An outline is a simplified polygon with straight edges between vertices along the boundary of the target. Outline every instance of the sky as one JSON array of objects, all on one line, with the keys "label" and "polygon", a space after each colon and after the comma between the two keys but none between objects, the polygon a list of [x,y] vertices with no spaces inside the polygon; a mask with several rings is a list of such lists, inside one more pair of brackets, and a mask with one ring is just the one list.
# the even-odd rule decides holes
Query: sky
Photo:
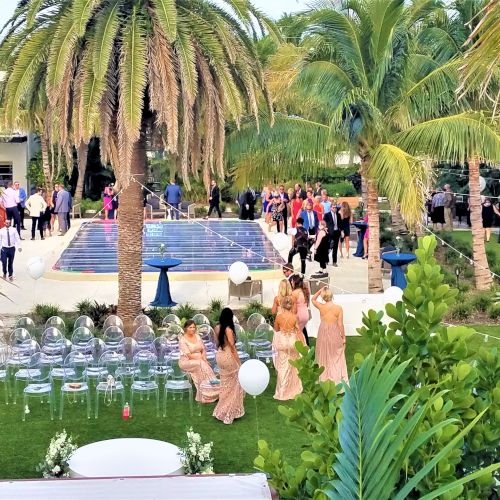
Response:
[{"label": "sky", "polygon": [[[253,0],[254,5],[273,18],[278,19],[283,12],[291,12],[303,9],[311,1],[301,0]],[[3,26],[13,13],[17,4],[18,0],[0,0],[0,26]]]}]

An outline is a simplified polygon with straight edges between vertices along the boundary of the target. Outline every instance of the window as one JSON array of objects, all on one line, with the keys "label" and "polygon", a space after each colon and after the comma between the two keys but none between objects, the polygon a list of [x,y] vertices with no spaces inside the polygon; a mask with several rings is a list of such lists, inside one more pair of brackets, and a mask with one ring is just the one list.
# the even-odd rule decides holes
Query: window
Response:
[{"label": "window", "polygon": [[0,163],[0,186],[6,186],[8,182],[13,182],[13,167],[11,163]]}]

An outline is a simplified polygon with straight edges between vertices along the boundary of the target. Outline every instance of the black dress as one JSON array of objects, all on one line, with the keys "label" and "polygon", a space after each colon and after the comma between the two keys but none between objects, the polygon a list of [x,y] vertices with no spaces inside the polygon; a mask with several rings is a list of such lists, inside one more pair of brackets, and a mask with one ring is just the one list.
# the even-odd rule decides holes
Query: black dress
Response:
[{"label": "black dress", "polygon": [[330,247],[329,236],[327,232],[322,229],[318,234],[318,236],[324,231],[324,236],[321,241],[315,252],[314,260],[319,262],[321,269],[326,269],[326,266],[329,260],[329,251]]},{"label": "black dress", "polygon": [[483,228],[490,228],[493,226],[494,216],[495,215],[493,205],[491,204],[487,206],[483,204],[482,207],[482,218]]},{"label": "black dress", "polygon": [[341,219],[340,230],[343,231],[344,237],[350,237],[350,217],[346,217]]}]

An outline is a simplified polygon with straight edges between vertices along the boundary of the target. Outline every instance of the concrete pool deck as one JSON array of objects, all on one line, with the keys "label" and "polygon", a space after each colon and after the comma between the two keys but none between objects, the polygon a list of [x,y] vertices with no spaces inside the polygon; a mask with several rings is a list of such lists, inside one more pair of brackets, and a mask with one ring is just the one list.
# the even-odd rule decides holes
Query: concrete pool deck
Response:
[{"label": "concrete pool deck", "polygon": [[[88,221],[77,220],[72,222],[72,227],[65,236],[54,236],[41,240],[30,241],[30,231],[23,231],[22,253],[16,252],[14,267],[15,279],[13,285],[0,279],[0,290],[11,298],[11,302],[0,295],[0,317],[27,314],[36,303],[57,304],[63,311],[73,311],[78,302],[88,298],[101,303],[116,304],[118,300],[117,274],[104,275],[100,274],[70,273],[51,270],[62,252],[67,247],[82,223]],[[172,297],[180,304],[189,302],[199,309],[205,309],[212,298],[222,298],[227,304],[227,273],[208,273],[197,275],[190,273],[170,273]],[[348,259],[339,259],[339,268],[329,267],[330,278],[334,294],[350,293],[367,294],[367,261],[352,257]],[[281,269],[275,271],[251,272],[252,278],[263,279],[264,295],[264,304],[271,305],[282,275]],[[147,307],[155,295],[158,276],[156,272],[142,273],[142,294],[143,306]],[[26,265],[28,260],[35,256],[42,256],[46,264],[46,271],[43,277],[36,282],[27,274]],[[249,301],[232,298],[229,306],[236,309],[245,306]],[[318,263],[307,263],[307,276],[318,270]],[[317,324],[316,311],[314,311],[312,324]],[[300,264],[297,256],[294,264],[297,269]],[[262,222],[255,222],[260,224],[267,235],[267,230]],[[281,252],[285,260],[287,252]]]}]

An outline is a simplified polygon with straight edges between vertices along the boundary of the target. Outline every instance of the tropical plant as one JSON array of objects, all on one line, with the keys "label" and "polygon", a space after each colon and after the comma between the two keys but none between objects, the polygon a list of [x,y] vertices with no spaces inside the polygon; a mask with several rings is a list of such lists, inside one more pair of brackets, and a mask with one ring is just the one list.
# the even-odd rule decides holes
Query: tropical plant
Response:
[{"label": "tropical plant", "polygon": [[379,239],[378,192],[385,194],[393,204],[397,204],[407,224],[414,226],[421,222],[428,187],[432,177],[429,159],[464,160],[478,155],[493,160],[500,158],[500,140],[493,126],[480,114],[474,113],[466,100],[458,101],[455,95],[461,61],[457,59],[444,64],[435,63],[431,57],[419,49],[413,39],[423,23],[434,11],[434,2],[415,2],[370,0],[362,2],[321,2],[305,15],[307,27],[299,45],[285,44],[270,61],[269,83],[278,111],[273,129],[262,123],[258,136],[251,120],[232,136],[228,144],[228,159],[235,162],[236,175],[262,175],[266,179],[270,170],[292,176],[307,164],[315,164],[319,167],[332,163],[332,158],[341,152],[354,151],[361,160],[361,172],[367,184],[367,209],[370,228],[369,237],[369,292],[380,292],[382,288]]},{"label": "tropical plant", "polygon": [[[485,457],[495,457],[499,452],[500,430],[495,412],[500,408],[500,399],[496,379],[490,376],[484,377],[480,375],[482,370],[489,373],[492,369],[496,373],[500,368],[500,358],[496,349],[490,350],[487,359],[470,347],[468,340],[477,334],[472,328],[445,326],[443,319],[456,300],[457,292],[444,283],[444,276],[434,257],[436,238],[427,236],[419,240],[419,247],[416,251],[417,261],[408,267],[407,276],[408,285],[400,302],[386,305],[385,312],[390,322],[383,321],[383,312],[370,311],[363,319],[364,326],[357,331],[373,344],[377,360],[385,355],[396,356],[397,364],[410,361],[412,369],[405,372],[396,385],[393,394],[412,394],[418,386],[424,390],[419,398],[421,405],[439,389],[448,391],[441,401],[431,407],[421,426],[421,432],[438,422],[448,418],[456,419],[455,430],[464,429],[486,409],[479,425],[462,441],[458,441],[442,458],[438,468],[430,472],[417,489],[422,497],[445,483],[459,479],[489,463]],[[407,465],[408,475],[417,474],[425,465],[427,459],[441,449],[451,436],[445,433],[430,440],[410,457]],[[490,494],[493,481],[490,475],[467,485],[469,498],[486,498]],[[468,315],[472,309],[471,302],[465,302]],[[358,364],[363,360],[358,354],[356,360]]]},{"label": "tropical plant", "polygon": [[36,304],[33,309],[32,314],[34,320],[38,323],[44,324],[50,317],[55,316],[61,316],[62,312],[60,306],[53,304]]},{"label": "tropical plant", "polygon": [[114,307],[109,305],[105,303],[98,303],[97,301],[89,299],[84,299],[76,304],[76,308],[79,315],[85,315],[90,317],[94,323],[97,328],[102,328],[104,322],[106,318],[111,312]]},{"label": "tropical plant", "polygon": [[178,305],[174,310],[176,315],[182,320],[187,320],[192,318],[196,313],[195,307],[191,304],[190,303],[186,303],[184,304]]},{"label": "tropical plant", "polygon": [[75,0],[63,1],[21,0],[6,28],[5,36],[0,47],[2,58],[0,62],[7,72],[2,102],[6,121],[13,124],[37,96],[46,95],[46,106],[41,106],[49,140],[66,150],[86,144],[94,137],[99,137],[102,162],[113,166],[118,183],[123,189],[120,207],[118,254],[119,294],[118,312],[128,327],[141,310],[141,285],[137,277],[141,275],[143,219],[141,183],[146,183],[146,147],[154,148],[161,138],[169,154],[177,156],[184,181],[189,187],[189,172],[198,175],[202,158],[202,176],[207,187],[213,170],[222,174],[226,116],[238,123],[245,112],[256,115],[259,95],[267,94],[252,36],[257,34],[254,25],[274,31],[272,23],[248,2],[229,0],[222,2],[233,9],[231,14],[207,0],[130,0]]}]

